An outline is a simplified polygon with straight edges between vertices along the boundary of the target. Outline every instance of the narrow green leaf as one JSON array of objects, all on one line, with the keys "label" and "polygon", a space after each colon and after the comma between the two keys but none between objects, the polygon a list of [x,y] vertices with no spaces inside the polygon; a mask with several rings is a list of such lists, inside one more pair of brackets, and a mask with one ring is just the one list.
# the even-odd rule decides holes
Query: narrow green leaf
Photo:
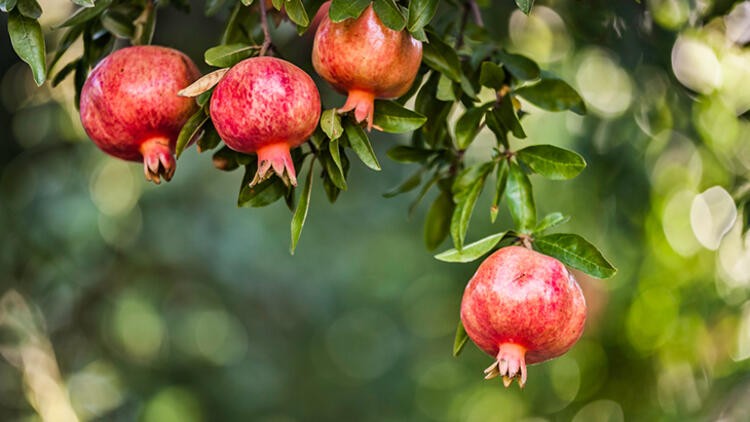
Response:
[{"label": "narrow green leaf", "polygon": [[346,178],[343,171],[343,168],[339,166],[333,158],[333,154],[329,148],[328,153],[319,155],[319,158],[324,168],[326,173],[333,184],[338,188],[342,190],[347,190],[348,186],[347,185]]},{"label": "narrow green leaf", "polygon": [[[280,11],[282,8],[286,0],[272,0],[272,4],[275,9]],[[251,2],[254,0],[245,0]]]},{"label": "narrow green leaf", "polygon": [[393,101],[376,100],[374,114],[374,126],[387,133],[404,133],[413,131],[425,124],[427,118]]},{"label": "narrow green leaf", "polygon": [[567,266],[580,270],[594,277],[601,278],[610,278],[616,273],[616,269],[604,258],[597,248],[582,237],[575,234],[553,234],[536,238],[533,244],[533,248],[542,253],[553,257],[559,260]]},{"label": "narrow green leaf", "polygon": [[402,183],[383,194],[384,198],[391,198],[396,196],[400,194],[408,192],[416,188],[420,185],[424,169],[419,169]]},{"label": "narrow green leaf", "polygon": [[209,117],[205,112],[203,108],[190,117],[183,126],[178,136],[175,147],[175,154],[178,159],[182,153],[192,140],[196,140],[197,137],[202,129],[204,124],[208,121]]},{"label": "narrow green leaf", "polygon": [[287,15],[292,22],[302,27],[307,27],[310,23],[309,17],[301,0],[286,0],[284,3],[285,10]]},{"label": "narrow green leaf", "polygon": [[436,259],[445,262],[466,263],[474,261],[480,258],[493,249],[503,238],[507,233],[507,231],[488,236],[465,246],[460,251],[454,248],[441,253],[435,256]]},{"label": "narrow green leaf", "polygon": [[457,328],[454,339],[453,352],[453,357],[458,357],[462,351],[469,338],[467,334],[463,325],[462,321],[459,319]]},{"label": "narrow green leaf", "polygon": [[441,101],[452,102],[456,101],[458,98],[456,94],[455,86],[453,81],[448,78],[445,74],[441,74],[439,79],[436,98]]},{"label": "narrow green leaf", "polygon": [[100,18],[103,27],[118,38],[129,39],[133,37],[135,32],[135,28],[130,18],[122,14],[112,11],[106,11]]},{"label": "narrow green leaf", "polygon": [[335,109],[324,110],[321,115],[320,120],[320,126],[323,131],[331,140],[335,140],[341,137],[343,133],[343,129],[340,116]]},{"label": "narrow green leaf", "polygon": [[536,84],[522,87],[515,90],[515,94],[527,100],[538,107],[551,111],[559,111],[570,110],[580,115],[586,114],[586,107],[581,97],[572,87],[562,80],[556,79],[544,79]]},{"label": "narrow green leaf", "polygon": [[256,55],[258,52],[258,47],[242,43],[236,43],[238,44],[220,45],[206,50],[204,54],[204,60],[209,65],[223,68],[232,66],[243,60]]},{"label": "narrow green leaf", "polygon": [[350,122],[346,122],[344,128],[349,144],[363,163],[373,170],[380,171],[381,167],[378,161],[371,144],[365,132],[361,127]]},{"label": "narrow green leaf", "polygon": [[46,81],[47,73],[45,54],[45,43],[40,24],[36,20],[23,16],[16,8],[9,12],[7,27],[13,48],[16,53],[22,60],[28,64],[31,69],[36,84],[40,86]]},{"label": "narrow green leaf", "polygon": [[221,139],[212,122],[210,120],[205,123],[204,128],[204,133],[202,137],[198,140],[197,145],[197,149],[199,153],[211,150],[217,147],[221,143]]},{"label": "narrow green leaf", "polygon": [[20,14],[28,18],[33,19],[37,19],[41,16],[42,12],[42,8],[36,0],[17,0],[17,9]]},{"label": "narrow green leaf", "polygon": [[451,219],[450,230],[455,247],[459,250],[463,250],[464,241],[469,225],[472,214],[482,190],[487,176],[493,166],[485,166],[476,179],[465,189],[456,194],[456,186],[454,183],[454,201],[456,205]]},{"label": "narrow green leaf", "polygon": [[527,233],[536,225],[536,210],[532,191],[532,187],[527,175],[523,171],[517,163],[510,163],[510,165],[506,187],[505,196],[509,210],[516,226],[521,233]]},{"label": "narrow green leaf", "polygon": [[84,25],[78,25],[67,29],[61,38],[58,44],[54,55],[48,66],[49,71],[51,71],[62,56],[81,34],[84,28]]},{"label": "narrow green leaf", "polygon": [[458,120],[455,127],[456,143],[459,150],[466,150],[473,141],[481,129],[481,122],[486,112],[491,105],[490,103],[478,107],[468,109]]},{"label": "narrow green leaf", "polygon": [[94,7],[83,7],[79,9],[72,15],[62,23],[58,27],[67,27],[81,24],[97,17],[112,4],[114,0],[96,0]]},{"label": "narrow green leaf", "polygon": [[495,90],[496,91],[500,90],[505,84],[505,73],[501,67],[494,63],[486,61],[481,64],[480,78],[479,80],[481,85]]},{"label": "narrow green leaf", "polygon": [[534,230],[534,234],[540,234],[545,231],[552,228],[564,223],[570,220],[570,217],[563,214],[559,212],[552,212],[554,213],[547,214],[537,225]]},{"label": "narrow green leaf", "polygon": [[499,113],[495,112],[494,108],[487,110],[485,117],[485,122],[488,128],[492,131],[496,138],[498,142],[498,144],[502,144],[506,151],[510,149],[509,143],[507,135],[508,130],[505,126],[500,119]]},{"label": "narrow green leaf", "polygon": [[327,173],[324,173],[323,182],[324,190],[328,199],[330,203],[335,203],[339,195],[340,195],[341,191],[331,180]]},{"label": "narrow green leaf", "polygon": [[534,145],[522,149],[516,152],[517,159],[524,163],[536,173],[553,180],[564,180],[576,177],[586,166],[585,160],[579,155],[572,151],[550,145]]},{"label": "narrow green leaf", "polygon": [[502,160],[497,167],[497,177],[495,187],[495,193],[490,210],[490,218],[492,223],[495,223],[499,210],[499,205],[506,189],[508,174],[508,163],[506,160]]},{"label": "narrow green leaf", "polygon": [[303,228],[305,223],[309,208],[312,186],[314,163],[314,158],[311,162],[305,184],[291,222],[291,241],[290,252],[293,256]]},{"label": "narrow green leaf", "polygon": [[395,161],[403,163],[418,163],[425,162],[436,153],[434,151],[421,148],[406,146],[396,146],[387,152],[388,157]]},{"label": "narrow green leaf", "polygon": [[144,7],[140,15],[133,21],[134,27],[134,35],[131,41],[132,41],[133,45],[150,45],[153,39],[156,25],[156,8],[154,4],[150,2],[147,2]]},{"label": "narrow green leaf", "polygon": [[528,15],[530,12],[533,6],[534,2],[534,0],[515,0],[516,3],[519,8],[523,13]]},{"label": "narrow green leaf", "polygon": [[431,68],[445,75],[455,82],[461,82],[461,68],[459,59],[457,53],[451,46],[447,44],[438,36],[433,33],[428,32],[429,43],[423,45],[423,61]]},{"label": "narrow green leaf", "polygon": [[498,52],[498,56],[507,70],[517,78],[524,81],[529,81],[538,79],[540,76],[540,68],[533,60],[521,55],[509,53],[503,50],[503,51]]},{"label": "narrow green leaf", "polygon": [[495,166],[495,161],[487,161],[489,162],[479,163],[464,169],[460,172],[454,181],[451,190],[454,196],[459,196],[471,189],[474,184],[481,178],[486,176]]},{"label": "narrow green leaf", "polygon": [[451,217],[455,207],[451,194],[442,190],[440,194],[431,205],[426,216],[424,226],[424,240],[426,248],[430,251],[435,250],[445,239],[449,235]]},{"label": "narrow green leaf", "polygon": [[411,32],[412,37],[421,42],[425,43],[429,41],[426,33],[423,27],[419,29]]},{"label": "narrow green leaf", "polygon": [[330,141],[328,150],[341,175],[343,176],[344,172],[341,159],[339,142],[338,138]]},{"label": "narrow green leaf", "polygon": [[51,86],[55,87],[61,83],[65,78],[77,68],[80,60],[74,60],[66,65],[60,70],[58,72],[52,79]]},{"label": "narrow green leaf", "polygon": [[406,25],[406,19],[399,6],[392,0],[374,0],[373,7],[376,14],[385,26],[396,31],[400,31],[404,29]]},{"label": "narrow green leaf", "polygon": [[408,15],[408,30],[413,33],[421,30],[428,25],[436,13],[439,4],[439,0],[413,0],[409,2]]},{"label": "narrow green leaf", "polygon": [[17,0],[0,0],[0,11],[7,13],[15,8],[17,4]]},{"label": "narrow green leaf", "polygon": [[75,4],[84,7],[93,7],[94,5],[94,1],[92,0],[70,0]]},{"label": "narrow green leaf", "polygon": [[204,12],[205,16],[213,16],[226,4],[227,0],[206,0],[204,7]]},{"label": "narrow green leaf", "polygon": [[522,139],[526,139],[526,134],[515,112],[511,96],[507,96],[494,108],[493,112],[496,116],[498,120],[506,130],[511,132],[516,138]]},{"label": "narrow green leaf", "polygon": [[332,0],[329,12],[330,19],[334,22],[340,22],[350,18],[358,18],[367,7],[371,4],[371,0]]}]

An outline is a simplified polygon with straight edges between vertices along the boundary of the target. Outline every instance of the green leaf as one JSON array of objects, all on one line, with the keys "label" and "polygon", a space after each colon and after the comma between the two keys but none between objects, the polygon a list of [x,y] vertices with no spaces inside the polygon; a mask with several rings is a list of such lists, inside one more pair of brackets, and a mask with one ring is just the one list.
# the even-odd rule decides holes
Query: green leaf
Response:
[{"label": "green leaf", "polygon": [[31,19],[37,19],[41,16],[42,12],[42,8],[36,0],[17,0],[17,11],[24,16]]},{"label": "green leaf", "polygon": [[205,16],[212,16],[215,14],[226,4],[227,0],[206,0],[204,7],[204,12]]},{"label": "green leaf", "polygon": [[396,196],[400,194],[408,192],[416,188],[420,185],[424,169],[419,169],[402,183],[383,194],[384,198],[391,198]]},{"label": "green leaf", "polygon": [[455,128],[456,142],[459,150],[466,150],[473,141],[481,129],[481,122],[487,110],[492,105],[489,103],[478,107],[469,109],[457,120]]},{"label": "green leaf", "polygon": [[335,140],[341,137],[344,131],[341,122],[341,118],[335,109],[325,110],[321,115],[320,120],[320,126],[323,131],[331,140]]},{"label": "green leaf", "polygon": [[350,18],[358,18],[367,7],[371,4],[371,0],[332,0],[329,12],[329,18],[334,22],[340,22]]},{"label": "green leaf", "polygon": [[52,87],[56,87],[58,85],[71,73],[77,68],[79,64],[79,60],[74,60],[66,65],[60,70],[58,72],[53,78],[51,82]]},{"label": "green leaf", "polygon": [[460,251],[456,249],[450,249],[435,256],[436,259],[445,262],[466,263],[474,261],[480,258],[493,249],[503,238],[507,233],[507,231],[489,236],[465,246]]},{"label": "green leaf", "polygon": [[604,258],[597,248],[582,237],[575,234],[553,234],[536,238],[533,244],[533,248],[542,253],[558,259],[567,266],[580,270],[596,278],[610,278],[616,273],[616,269]]},{"label": "green leaf", "polygon": [[47,73],[45,54],[45,43],[40,24],[36,20],[23,16],[17,8],[9,12],[7,27],[13,49],[20,58],[29,65],[32,71],[34,79],[37,85],[40,86],[46,81]]},{"label": "green leaf", "polygon": [[555,212],[547,215],[538,223],[534,230],[534,234],[539,234],[547,230],[564,223],[570,220],[570,216],[566,216],[559,212]]},{"label": "green leaf", "polygon": [[67,27],[81,24],[97,17],[112,4],[114,0],[96,0],[94,7],[83,7],[79,9],[61,24],[57,27]]},{"label": "green leaf", "polygon": [[374,126],[388,133],[404,133],[413,131],[424,125],[427,120],[425,116],[408,109],[394,101],[375,100]]},{"label": "green leaf", "polygon": [[277,177],[273,177],[266,180],[251,187],[250,183],[253,179],[257,170],[257,166],[254,161],[252,164],[247,165],[245,173],[238,198],[238,206],[243,207],[265,207],[275,202],[284,197],[288,190],[281,178]]},{"label": "green leaf", "polygon": [[430,32],[428,34],[429,42],[423,45],[423,61],[431,68],[439,72],[444,74],[449,78],[455,82],[461,82],[461,75],[462,75],[460,63],[457,53],[451,46],[447,44],[438,36]]},{"label": "green leaf", "polygon": [[493,160],[488,162],[479,163],[464,169],[460,172],[454,181],[451,190],[454,196],[459,196],[471,189],[477,180],[487,175],[491,171],[495,164]]},{"label": "green leaf", "polygon": [[285,10],[287,15],[292,22],[302,27],[307,27],[310,23],[309,17],[301,0],[286,0],[284,3]]},{"label": "green leaf", "polygon": [[191,116],[183,126],[178,136],[175,147],[175,154],[178,159],[189,143],[196,138],[202,129],[204,124],[208,121],[209,117],[205,112],[204,109],[201,109]]},{"label": "green leaf", "polygon": [[447,77],[443,74],[440,74],[440,78],[438,83],[437,92],[436,98],[441,101],[450,102],[455,102],[458,98],[456,94],[454,82]]},{"label": "green leaf", "polygon": [[506,187],[505,196],[509,210],[516,226],[520,232],[525,233],[529,232],[536,225],[536,210],[530,180],[517,163],[510,163],[510,165]]},{"label": "green leaf", "polygon": [[17,4],[17,0],[0,0],[0,11],[7,13],[15,8]]},{"label": "green leaf", "polygon": [[359,126],[347,121],[344,126],[344,129],[351,148],[352,148],[363,163],[373,170],[380,171],[381,167],[378,161],[371,144],[364,130]]},{"label": "green leaf", "polygon": [[430,22],[436,13],[439,4],[439,0],[413,0],[409,2],[408,15],[408,30],[412,33],[422,31]]},{"label": "green leaf", "polygon": [[586,167],[586,163],[582,157],[576,153],[568,150],[550,145],[534,145],[522,149],[516,152],[516,157],[530,168],[536,173],[553,180],[564,180],[574,178]]},{"label": "green leaf", "polygon": [[515,0],[516,3],[520,10],[524,13],[528,15],[530,12],[533,6],[534,2],[534,0]]},{"label": "green leaf", "polygon": [[94,1],[92,0],[70,0],[75,4],[84,7],[93,7],[94,5]]},{"label": "green leaf", "polygon": [[373,4],[373,9],[384,25],[389,28],[396,31],[400,31],[404,29],[406,25],[406,19],[399,6],[392,0],[375,0]]},{"label": "green leaf", "polygon": [[291,222],[291,241],[290,252],[293,256],[297,245],[308,213],[310,201],[312,186],[314,163],[314,158],[311,162],[305,184]]},{"label": "green leaf", "polygon": [[[346,178],[343,171],[343,167],[336,162],[333,156],[333,153],[329,147],[328,153],[319,155],[319,158],[324,168],[326,173],[333,184],[338,188],[342,190],[347,190]],[[339,157],[339,163],[340,161],[340,155]]]},{"label": "green leaf", "polygon": [[508,138],[507,135],[508,130],[505,126],[500,119],[499,113],[495,112],[495,108],[487,110],[485,117],[485,122],[487,126],[493,133],[496,137],[497,141],[505,147],[505,151],[510,149]]},{"label": "green leaf", "polygon": [[490,210],[490,218],[492,223],[495,223],[499,210],[499,205],[502,198],[504,194],[506,188],[508,175],[508,163],[505,159],[499,163],[497,170],[497,176],[495,188],[495,193]]},{"label": "green leaf", "polygon": [[509,53],[505,51],[499,51],[498,55],[506,69],[517,78],[524,81],[529,81],[538,79],[540,76],[540,68],[533,60],[521,55]]},{"label": "green leaf", "polygon": [[493,112],[499,121],[507,131],[510,131],[516,138],[523,139],[527,136],[515,112],[512,100],[510,96],[506,96],[494,109]]},{"label": "green leaf", "polygon": [[242,43],[236,43],[238,44],[220,45],[206,50],[204,54],[204,60],[209,65],[223,68],[233,66],[239,62],[250,57],[255,56],[258,52],[258,47]]},{"label": "green leaf", "polygon": [[527,100],[538,107],[551,111],[559,111],[570,110],[580,115],[586,114],[586,107],[581,97],[572,87],[562,80],[556,79],[544,79],[536,84],[522,87],[515,90],[515,94]]},{"label": "green leaf", "polygon": [[431,205],[426,216],[424,226],[424,240],[426,248],[430,251],[435,250],[445,239],[449,233],[451,217],[455,207],[452,197],[449,192],[442,191]]},{"label": "green leaf", "polygon": [[467,334],[463,325],[462,321],[459,319],[458,325],[456,331],[454,339],[453,352],[453,357],[458,357],[462,351],[469,338]]},{"label": "green leaf", "polygon": [[133,45],[147,45],[151,44],[154,35],[156,24],[156,8],[153,3],[147,2],[141,13],[133,22],[135,30],[132,40]]},{"label": "green leaf", "polygon": [[202,137],[198,140],[197,145],[198,152],[201,153],[211,150],[215,148],[220,144],[221,140],[220,136],[216,130],[212,122],[209,119],[204,126],[204,133]]},{"label": "green leaf", "polygon": [[342,164],[340,152],[339,139],[335,139],[330,141],[329,145],[328,150],[338,170],[342,177],[344,177],[344,170]]},{"label": "green leaf", "polygon": [[398,146],[389,150],[387,154],[392,160],[403,163],[418,163],[425,162],[436,153],[434,151],[415,147],[405,146]]},{"label": "green leaf", "polygon": [[429,41],[426,33],[424,29],[422,28],[411,32],[412,37],[421,42],[425,43]]},{"label": "green leaf", "polygon": [[474,180],[470,182],[465,188],[460,190],[456,193],[456,185],[454,182],[454,201],[456,204],[451,220],[450,229],[451,235],[456,249],[462,250],[465,238],[474,208],[483,188],[486,178],[489,173],[494,166],[494,162],[480,165],[478,174]]},{"label": "green leaf", "polygon": [[480,85],[499,91],[505,84],[505,73],[501,67],[494,63],[486,61],[481,64],[480,79]]},{"label": "green leaf", "polygon": [[135,32],[135,28],[130,18],[122,14],[110,10],[104,13],[101,17],[102,26],[118,38],[129,39],[133,37]]}]

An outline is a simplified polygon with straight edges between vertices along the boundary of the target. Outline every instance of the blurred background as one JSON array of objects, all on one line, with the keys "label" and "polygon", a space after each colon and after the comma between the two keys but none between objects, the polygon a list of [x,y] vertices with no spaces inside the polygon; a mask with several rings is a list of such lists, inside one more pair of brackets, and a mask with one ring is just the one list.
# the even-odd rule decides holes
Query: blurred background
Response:
[{"label": "blurred background", "polygon": [[[145,182],[140,165],[118,161],[103,154],[85,137],[74,109],[72,80],[54,89],[34,86],[29,69],[17,59],[5,34],[0,39],[0,421],[55,420],[177,422],[246,420],[270,422],[355,420],[360,421],[501,421],[750,420],[750,242],[744,232],[744,209],[737,209],[750,167],[750,3],[715,0],[541,1],[528,18],[509,1],[483,3],[487,28],[513,51],[528,55],[576,86],[591,110],[587,117],[534,110],[524,121],[530,141],[570,147],[584,155],[590,167],[570,184],[533,179],[540,214],[555,210],[574,216],[563,230],[579,232],[600,247],[620,272],[610,281],[578,276],[590,308],[584,338],[564,357],[530,368],[526,389],[503,389],[500,380],[484,381],[481,373],[491,360],[470,343],[458,360],[450,356],[461,294],[478,263],[456,266],[435,261],[422,244],[423,206],[410,218],[406,215],[412,194],[388,200],[380,196],[413,170],[386,160],[385,151],[404,139],[376,135],[374,142],[384,170],[377,174],[355,163],[349,190],[332,206],[316,185],[307,224],[295,256],[288,253],[290,213],[282,202],[261,210],[235,207],[242,174],[215,171],[209,155],[187,150],[172,182],[158,187]],[[217,44],[227,11],[205,18],[201,2],[188,14],[161,8],[154,43],[179,48],[201,64],[203,50]],[[309,71],[310,38],[297,39],[291,26],[283,23],[274,34],[281,51]],[[61,34],[51,29],[74,9],[67,0],[42,1],[48,46],[54,46]],[[471,240],[511,225],[506,215],[492,228],[486,214],[492,195],[485,191],[468,235]],[[486,133],[469,151],[469,161],[488,153],[492,136]],[[329,90],[323,93],[328,108],[342,100]],[[5,33],[6,17],[1,15],[0,33]],[[451,17],[442,7],[438,20]]]}]

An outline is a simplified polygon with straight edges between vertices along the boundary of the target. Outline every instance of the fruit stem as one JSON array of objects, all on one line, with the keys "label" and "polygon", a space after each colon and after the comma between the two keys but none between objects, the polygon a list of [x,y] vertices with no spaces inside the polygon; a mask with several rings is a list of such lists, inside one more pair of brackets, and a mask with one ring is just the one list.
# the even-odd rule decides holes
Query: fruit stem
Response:
[{"label": "fruit stem", "polygon": [[176,168],[176,164],[172,149],[170,140],[162,136],[157,136],[143,142],[140,147],[140,152],[143,157],[144,169],[144,173],[147,180],[152,181],[156,184],[160,184],[162,178],[167,181],[171,180],[174,174]]},{"label": "fruit stem", "polygon": [[264,56],[271,44],[271,37],[269,29],[265,0],[261,0],[259,3],[261,19],[261,25],[264,37],[264,39],[260,49],[259,56]]},{"label": "fruit stem", "polygon": [[348,91],[348,97],[346,102],[343,107],[339,109],[339,113],[345,113],[354,110],[355,118],[356,122],[360,123],[366,120],[368,131],[371,131],[373,127],[374,111],[374,103],[375,97],[374,93],[357,89],[352,89]]},{"label": "fruit stem", "polygon": [[525,357],[526,349],[522,346],[512,343],[504,343],[499,346],[499,350],[495,361],[488,368],[484,370],[485,375],[485,379],[491,379],[502,375],[504,387],[509,387],[514,379],[518,379],[519,386],[523,388],[527,379],[527,371],[525,361]]},{"label": "fruit stem", "polygon": [[[283,142],[279,142],[263,147],[257,151],[258,161],[258,169],[254,178],[250,183],[251,187],[265,180],[274,173],[283,179],[285,184],[295,186],[297,185],[296,173],[293,161],[291,157],[288,145]],[[273,172],[269,173],[272,168]]]}]

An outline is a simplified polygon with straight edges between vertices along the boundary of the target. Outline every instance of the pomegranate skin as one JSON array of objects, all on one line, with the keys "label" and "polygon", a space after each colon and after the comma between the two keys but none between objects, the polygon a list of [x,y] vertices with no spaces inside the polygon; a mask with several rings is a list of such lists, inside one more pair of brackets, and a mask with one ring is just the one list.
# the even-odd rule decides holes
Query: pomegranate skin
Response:
[{"label": "pomegranate skin", "polygon": [[[367,121],[368,129],[372,128],[374,105],[374,99],[390,99],[399,97],[407,92],[415,80],[422,58],[422,43],[411,36],[406,30],[395,31],[385,26],[380,20],[371,5],[356,19],[349,19],[336,23],[332,22],[327,13],[323,15],[315,36],[312,57],[313,64],[317,73],[331,84],[339,92],[348,94],[347,102],[339,111],[344,112],[354,110],[357,122]],[[329,5],[325,4],[320,9],[328,12]]]},{"label": "pomegranate skin", "polygon": [[286,61],[271,57],[257,57],[244,60],[230,69],[214,90],[210,104],[210,114],[215,127],[224,142],[232,149],[241,153],[258,153],[258,172],[251,185],[268,178],[270,168],[287,182],[296,185],[296,174],[289,150],[300,145],[310,137],[317,127],[321,112],[321,105],[319,93],[311,77],[298,67]]},{"label": "pomegranate skin", "polygon": [[524,386],[526,379],[526,365],[542,362],[562,355],[574,345],[582,334],[586,317],[586,303],[580,287],[565,266],[556,259],[519,246],[509,246],[501,249],[489,256],[479,267],[465,289],[461,306],[461,319],[468,335],[477,346],[497,359],[485,372],[488,379],[501,375],[507,388],[515,377],[519,379],[519,385]]},{"label": "pomegranate skin", "polygon": [[118,50],[101,61],[91,72],[82,88],[80,104],[81,121],[87,134],[100,149],[111,156],[130,161],[143,161],[146,178],[158,184],[161,177],[170,181],[175,171],[174,147],[181,128],[190,116],[198,110],[194,99],[178,97],[177,92],[194,82],[201,74],[196,66],[186,55],[174,49],[158,46],[134,46]]}]

